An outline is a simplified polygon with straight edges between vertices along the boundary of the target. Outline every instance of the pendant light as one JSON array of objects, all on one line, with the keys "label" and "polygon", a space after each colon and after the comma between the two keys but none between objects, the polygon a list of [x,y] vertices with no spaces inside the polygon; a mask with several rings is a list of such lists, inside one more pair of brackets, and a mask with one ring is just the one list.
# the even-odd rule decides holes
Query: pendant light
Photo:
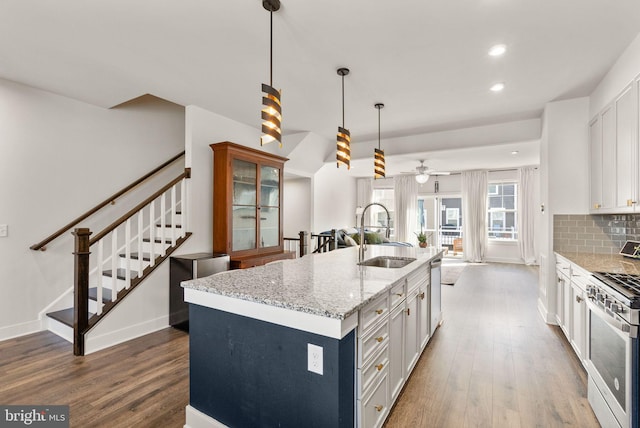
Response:
[{"label": "pendant light", "polygon": [[273,12],[280,10],[280,0],[263,0],[263,7],[270,12],[270,85],[262,84],[262,90],[263,94],[262,101],[263,107],[261,112],[262,124],[262,135],[260,139],[260,144],[264,145],[274,141],[278,141],[280,147],[282,147],[281,134],[281,122],[282,118],[281,111],[281,91],[273,88],[272,76],[273,74]]},{"label": "pendant light", "polygon": [[337,150],[336,152],[337,168],[342,164],[346,166],[349,171],[350,167],[350,134],[349,130],[345,128],[344,97],[344,76],[348,75],[350,71],[349,68],[338,68],[337,73],[342,79],[342,127],[338,126],[337,141]]},{"label": "pendant light", "polygon": [[374,179],[385,178],[385,164],[384,151],[380,149],[380,109],[384,108],[384,104],[380,103],[375,104],[375,108],[378,109],[378,148],[374,148]]}]

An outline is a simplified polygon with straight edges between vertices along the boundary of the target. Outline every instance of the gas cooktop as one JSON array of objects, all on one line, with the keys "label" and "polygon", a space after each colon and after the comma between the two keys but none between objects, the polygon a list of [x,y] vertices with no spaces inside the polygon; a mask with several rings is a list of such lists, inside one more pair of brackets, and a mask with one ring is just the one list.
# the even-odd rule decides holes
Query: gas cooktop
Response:
[{"label": "gas cooktop", "polygon": [[633,301],[638,300],[640,301],[640,275],[619,273],[599,272],[593,272],[594,276],[620,292],[626,297]]}]

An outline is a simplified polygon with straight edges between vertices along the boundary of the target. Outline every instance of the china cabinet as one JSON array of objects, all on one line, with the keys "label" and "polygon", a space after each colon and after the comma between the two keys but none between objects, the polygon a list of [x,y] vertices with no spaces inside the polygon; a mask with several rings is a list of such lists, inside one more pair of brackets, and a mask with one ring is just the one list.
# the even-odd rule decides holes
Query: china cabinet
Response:
[{"label": "china cabinet", "polygon": [[213,252],[230,254],[232,268],[244,268],[262,265],[272,261],[295,257],[295,252],[283,251],[282,187],[283,169],[286,158],[274,155],[229,142],[223,142],[209,145],[213,151]]}]

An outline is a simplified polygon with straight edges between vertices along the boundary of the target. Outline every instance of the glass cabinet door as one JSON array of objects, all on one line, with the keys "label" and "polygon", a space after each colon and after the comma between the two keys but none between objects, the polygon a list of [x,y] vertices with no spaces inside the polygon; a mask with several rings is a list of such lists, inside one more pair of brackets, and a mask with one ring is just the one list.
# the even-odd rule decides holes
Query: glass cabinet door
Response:
[{"label": "glass cabinet door", "polygon": [[237,159],[233,159],[232,163],[233,177],[232,237],[232,251],[236,251],[252,249],[256,248],[257,210],[257,164]]},{"label": "glass cabinet door", "polygon": [[280,169],[268,166],[261,166],[260,171],[260,247],[271,247],[278,246],[280,242],[280,232],[279,228],[280,222],[280,196],[279,192],[280,186]]}]

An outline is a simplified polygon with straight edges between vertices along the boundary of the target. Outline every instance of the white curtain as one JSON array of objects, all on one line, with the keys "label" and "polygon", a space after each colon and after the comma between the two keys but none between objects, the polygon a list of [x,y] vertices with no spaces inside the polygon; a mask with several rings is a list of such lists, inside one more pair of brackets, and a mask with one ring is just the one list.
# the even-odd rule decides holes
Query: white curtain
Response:
[{"label": "white curtain", "polygon": [[394,177],[394,190],[395,214],[394,225],[396,241],[403,242],[416,243],[416,237],[414,234],[417,228],[417,202],[418,184],[415,179],[415,175],[402,175]]},{"label": "white curtain", "polygon": [[536,172],[534,168],[519,168],[519,175],[518,204],[517,208],[518,218],[518,238],[520,253],[521,257],[527,265],[536,264],[535,233],[536,204],[535,197],[535,187],[537,176]]},{"label": "white curtain", "polygon": [[[356,194],[357,192],[357,207],[362,208],[373,202],[373,178],[359,178],[356,183],[357,185]],[[374,224],[370,209],[366,215],[370,218],[365,219],[365,225],[370,225]],[[361,223],[358,223],[353,226],[359,227]],[[360,221],[359,215],[356,221]]]},{"label": "white curtain", "polygon": [[488,240],[487,235],[487,209],[488,175],[487,171],[467,171],[462,173],[462,194],[463,252],[465,260],[471,262],[479,262],[483,261]]}]

